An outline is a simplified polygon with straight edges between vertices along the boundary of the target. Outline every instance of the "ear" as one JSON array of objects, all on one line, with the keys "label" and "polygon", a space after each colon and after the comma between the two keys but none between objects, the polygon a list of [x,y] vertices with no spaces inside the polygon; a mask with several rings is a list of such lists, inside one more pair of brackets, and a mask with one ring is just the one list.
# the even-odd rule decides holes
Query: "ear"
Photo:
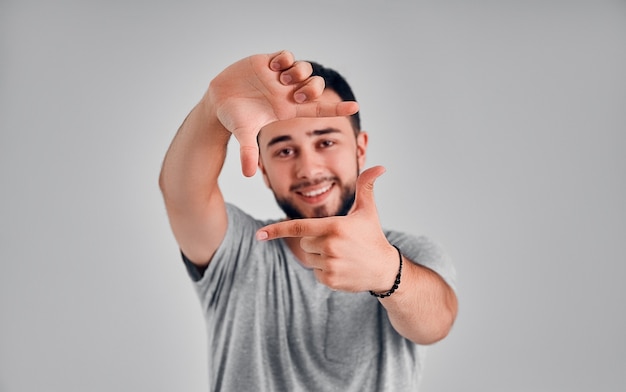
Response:
[{"label": "ear", "polygon": [[366,153],[368,142],[368,135],[366,131],[362,131],[358,133],[356,140],[357,144],[357,158],[359,167],[363,168],[365,164],[366,157]]}]

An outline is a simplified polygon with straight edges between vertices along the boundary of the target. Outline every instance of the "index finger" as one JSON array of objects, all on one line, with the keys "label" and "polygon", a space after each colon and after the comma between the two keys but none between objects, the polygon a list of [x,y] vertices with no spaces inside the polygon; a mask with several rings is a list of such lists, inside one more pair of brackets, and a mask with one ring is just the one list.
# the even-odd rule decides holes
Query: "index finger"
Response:
[{"label": "index finger", "polygon": [[355,101],[330,102],[319,101],[302,103],[296,107],[297,112],[296,117],[327,117],[348,116],[356,113],[359,109],[359,104]]},{"label": "index finger", "polygon": [[279,222],[268,225],[258,230],[256,234],[256,239],[263,241],[289,237],[312,237],[326,235],[331,229],[329,225],[331,222],[332,217],[327,218],[297,219]]},{"label": "index finger", "polygon": [[325,88],[325,80],[320,76],[311,76],[307,79],[298,85],[293,94],[293,98],[296,103],[296,117],[326,117],[347,116],[355,114],[359,109],[359,104],[355,101],[343,101],[337,102],[333,100],[328,101],[321,98]]}]

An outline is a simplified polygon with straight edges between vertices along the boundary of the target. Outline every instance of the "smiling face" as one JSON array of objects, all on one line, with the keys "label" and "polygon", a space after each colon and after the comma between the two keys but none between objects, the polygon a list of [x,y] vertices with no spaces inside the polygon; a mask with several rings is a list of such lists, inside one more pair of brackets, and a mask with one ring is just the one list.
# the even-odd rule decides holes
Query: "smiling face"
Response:
[{"label": "smiling face", "polygon": [[[356,179],[360,169],[364,165],[367,142],[367,133],[361,132],[356,135],[348,117],[333,117],[331,118],[299,118],[272,123],[262,129],[258,137],[260,152],[259,166],[266,184],[273,192],[277,202],[289,218],[303,218],[322,217],[347,214],[354,201]],[[339,96],[331,90],[325,90],[321,99],[329,101],[340,102]]]}]

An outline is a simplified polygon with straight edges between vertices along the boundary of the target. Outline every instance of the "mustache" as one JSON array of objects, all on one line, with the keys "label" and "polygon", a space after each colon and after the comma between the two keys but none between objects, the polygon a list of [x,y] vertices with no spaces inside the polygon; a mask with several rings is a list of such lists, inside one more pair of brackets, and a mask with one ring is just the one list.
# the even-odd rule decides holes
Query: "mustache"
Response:
[{"label": "mustache", "polygon": [[339,181],[338,177],[332,176],[325,176],[327,177],[322,177],[311,180],[307,180],[299,182],[295,184],[290,187],[290,191],[297,191],[303,188],[308,187],[314,186],[325,182],[339,182]]}]

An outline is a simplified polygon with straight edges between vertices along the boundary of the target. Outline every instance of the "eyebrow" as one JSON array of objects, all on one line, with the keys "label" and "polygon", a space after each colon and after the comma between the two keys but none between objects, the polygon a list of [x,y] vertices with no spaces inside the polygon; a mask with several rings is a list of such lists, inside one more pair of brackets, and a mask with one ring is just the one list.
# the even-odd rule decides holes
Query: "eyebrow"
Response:
[{"label": "eyebrow", "polygon": [[[315,130],[306,132],[307,136],[311,137],[316,136],[324,135],[334,133],[340,133],[340,130],[333,128],[326,128],[324,129]],[[293,140],[292,135],[281,135],[273,138],[267,143],[266,148],[268,148],[278,143],[285,142]]]}]

